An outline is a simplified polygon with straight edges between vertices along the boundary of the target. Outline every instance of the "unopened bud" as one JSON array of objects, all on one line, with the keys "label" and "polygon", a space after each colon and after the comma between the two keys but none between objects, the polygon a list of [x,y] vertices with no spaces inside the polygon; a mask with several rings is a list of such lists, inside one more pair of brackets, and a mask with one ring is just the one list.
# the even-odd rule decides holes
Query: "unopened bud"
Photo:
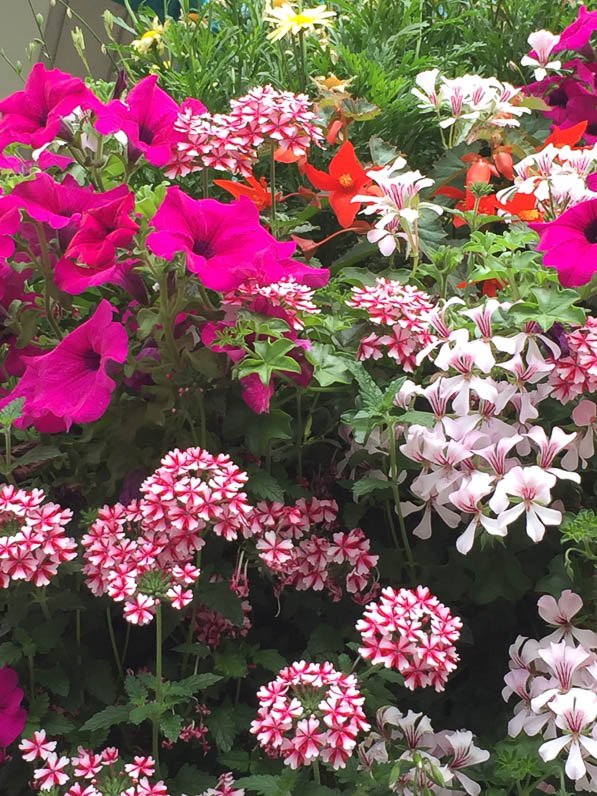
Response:
[{"label": "unopened bud", "polygon": [[467,189],[476,197],[482,197],[490,194],[494,190],[491,184],[484,182],[473,182],[467,185]]},{"label": "unopened bud", "polygon": [[85,51],[85,43],[84,36],[83,32],[81,28],[77,26],[71,34],[73,42],[75,48],[79,53]]},{"label": "unopened bud", "polygon": [[105,43],[102,43],[100,49],[102,53],[102,54],[106,55],[107,53],[107,49]]},{"label": "unopened bud", "polygon": [[114,17],[112,13],[106,8],[103,15],[104,25],[107,33],[110,35],[112,34],[114,23]]},{"label": "unopened bud", "polygon": [[72,11],[70,7],[67,7],[66,10],[66,14],[69,19],[72,19]]},{"label": "unopened bud", "polygon": [[44,22],[44,18],[42,14],[41,13],[37,13],[35,17],[37,23],[39,27],[43,26]]}]

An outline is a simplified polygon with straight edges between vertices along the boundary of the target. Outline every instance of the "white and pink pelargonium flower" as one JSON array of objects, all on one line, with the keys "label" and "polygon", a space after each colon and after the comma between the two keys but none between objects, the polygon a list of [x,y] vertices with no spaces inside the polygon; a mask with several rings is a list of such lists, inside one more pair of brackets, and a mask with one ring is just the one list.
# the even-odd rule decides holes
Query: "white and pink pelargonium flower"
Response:
[{"label": "white and pink pelargonium flower", "polygon": [[[498,484],[494,493],[489,502],[490,507],[502,524],[509,525],[521,516],[526,514],[526,532],[535,543],[543,538],[545,531],[545,525],[560,525],[562,518],[561,512],[547,507],[551,500],[551,489],[555,486],[556,476],[545,471],[539,466],[534,465],[529,467],[514,466]],[[517,504],[507,509],[512,498],[520,500]]]},{"label": "white and pink pelargonium flower", "polygon": [[594,440],[597,429],[597,406],[592,400],[584,399],[572,410],[572,419],[577,427],[587,429],[583,432],[578,432],[576,438],[571,444],[561,462],[563,467],[570,470],[576,470],[580,461],[584,470],[587,466],[588,462],[593,456],[595,451]]},{"label": "white and pink pelargonium flower", "polygon": [[457,539],[456,546],[460,553],[467,554],[472,548],[477,530],[479,525],[490,534],[503,537],[507,535],[507,527],[505,523],[484,515],[484,508],[481,503],[482,499],[494,491],[494,476],[480,471],[475,471],[469,476],[465,478],[459,488],[448,495],[450,502],[465,514],[471,514],[472,518],[463,534]]},{"label": "white and pink pelargonium flower", "polygon": [[549,60],[554,47],[560,42],[560,35],[554,34],[547,30],[543,29],[534,32],[530,34],[527,40],[532,49],[531,52],[523,57],[520,62],[522,66],[530,66],[534,68],[534,72],[535,80],[542,81],[547,75],[548,70],[558,71],[561,67],[561,60]]},{"label": "white and pink pelargonium flower", "polygon": [[597,740],[590,735],[597,717],[597,695],[592,691],[582,688],[572,688],[566,693],[555,696],[548,705],[556,716],[555,725],[566,734],[547,741],[540,746],[539,753],[544,762],[555,759],[564,749],[569,748],[565,766],[566,775],[571,779],[576,781],[586,775],[586,766],[583,758],[587,755],[597,759]]},{"label": "white and pink pelargonium flower", "polygon": [[542,643],[549,642],[558,642],[563,640],[571,646],[575,639],[584,647],[588,649],[597,649],[597,633],[590,630],[575,627],[572,623],[572,618],[583,608],[583,601],[581,597],[569,589],[565,589],[557,601],[552,595],[543,595],[538,601],[538,613],[547,624],[557,628],[554,632],[542,640]]},{"label": "white and pink pelargonium flower", "polygon": [[568,434],[558,427],[554,427],[549,438],[547,436],[543,428],[539,426],[535,426],[528,431],[526,435],[534,442],[539,449],[540,454],[538,464],[542,469],[560,479],[568,479],[580,484],[580,477],[577,473],[564,469],[553,467],[554,460],[557,455],[571,446],[577,437],[576,433]]},{"label": "white and pink pelargonium flower", "polygon": [[474,745],[472,732],[468,730],[444,731],[436,734],[437,747],[435,751],[436,756],[440,751],[445,755],[450,756],[447,762],[448,769],[460,783],[469,796],[478,796],[481,790],[480,785],[462,772],[463,768],[479,764],[488,760],[490,756],[489,752]]}]

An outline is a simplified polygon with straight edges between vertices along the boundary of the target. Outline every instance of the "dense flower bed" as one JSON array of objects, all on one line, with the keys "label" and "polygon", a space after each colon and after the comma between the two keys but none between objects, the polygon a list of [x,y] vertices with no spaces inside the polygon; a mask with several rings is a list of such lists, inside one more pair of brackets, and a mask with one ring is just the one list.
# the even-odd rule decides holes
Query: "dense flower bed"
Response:
[{"label": "dense flower bed", "polygon": [[[520,59],[517,81],[423,68],[410,84],[411,103],[444,150],[424,174],[415,155],[374,134],[365,148],[367,124],[384,110],[353,94],[350,79],[317,76],[312,95],[264,80],[208,109],[201,96],[182,98],[160,86],[187,67],[166,57],[185,39],[190,60],[200,37],[222,34],[213,0],[175,20],[129,15],[135,37],[128,49],[113,44],[125,67],[114,84],[92,83],[37,63],[20,91],[0,101],[0,424],[3,440],[0,492],[0,785],[13,796],[38,790],[54,796],[202,796],[366,794],[516,794],[597,791],[597,638],[594,579],[597,544],[594,438],[597,428],[597,317],[593,316],[597,266],[597,61],[591,43],[597,31],[597,12],[580,6],[576,19],[558,32],[528,31],[529,53]],[[273,2],[259,12],[264,42],[294,60],[301,89],[319,52],[332,53],[341,7]]]}]

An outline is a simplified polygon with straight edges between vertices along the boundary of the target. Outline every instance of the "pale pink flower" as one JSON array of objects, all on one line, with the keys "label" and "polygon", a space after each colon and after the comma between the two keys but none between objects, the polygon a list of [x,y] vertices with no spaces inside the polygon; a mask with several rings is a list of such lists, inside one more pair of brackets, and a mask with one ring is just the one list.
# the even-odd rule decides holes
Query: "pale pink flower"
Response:
[{"label": "pale pink flower", "polygon": [[530,66],[534,67],[534,75],[536,81],[541,81],[547,76],[547,70],[559,70],[562,63],[558,60],[550,61],[549,58],[551,53],[560,40],[560,36],[554,34],[547,30],[543,29],[532,33],[528,36],[528,42],[532,49],[532,54],[524,55],[520,62],[522,66]]},{"label": "pale pink flower", "polygon": [[557,628],[553,633],[546,637],[543,641],[557,642],[563,639],[570,643],[572,639],[576,639],[581,645],[589,649],[597,647],[597,634],[590,630],[577,628],[572,624],[571,620],[582,608],[583,602],[580,596],[569,589],[565,589],[557,600],[550,595],[544,595],[538,601],[538,612],[542,619],[548,624]]},{"label": "pale pink flower", "polygon": [[480,471],[474,471],[471,475],[465,478],[458,489],[448,495],[449,501],[465,514],[473,514],[472,518],[464,533],[457,539],[456,546],[460,553],[465,554],[469,552],[473,545],[477,528],[480,524],[490,535],[507,536],[507,529],[504,523],[485,515],[480,501],[494,491],[494,476]]},{"label": "pale pink flower", "polygon": [[539,754],[544,761],[554,760],[564,748],[570,746],[565,767],[566,775],[575,781],[586,775],[586,769],[583,757],[583,752],[594,758],[597,757],[597,740],[586,734],[591,731],[591,726],[597,717],[597,695],[590,690],[578,688],[573,688],[566,693],[556,695],[550,703],[549,707],[556,715],[556,726],[565,732],[565,735],[546,741],[539,749]]},{"label": "pale pink flower", "polygon": [[[526,532],[533,541],[537,542],[541,540],[545,532],[545,525],[558,525],[562,518],[561,512],[545,507],[552,500],[550,491],[556,483],[556,477],[535,465],[527,467],[516,466],[509,471],[498,484],[493,496],[489,502],[490,507],[498,516],[498,521],[504,525],[508,525],[522,515],[526,513]],[[520,502],[511,508],[506,508],[510,502],[510,497],[518,498]]]}]

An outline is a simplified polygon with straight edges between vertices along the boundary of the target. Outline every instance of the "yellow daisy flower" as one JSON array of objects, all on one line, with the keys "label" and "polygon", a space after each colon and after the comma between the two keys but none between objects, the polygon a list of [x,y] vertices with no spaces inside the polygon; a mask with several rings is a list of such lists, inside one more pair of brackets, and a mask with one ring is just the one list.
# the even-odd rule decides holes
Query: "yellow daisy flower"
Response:
[{"label": "yellow daisy flower", "polygon": [[136,51],[142,54],[146,54],[152,47],[156,46],[158,50],[164,49],[163,48],[162,36],[164,31],[164,26],[160,24],[158,17],[155,17],[151,29],[143,33],[141,37],[133,41],[131,45]]},{"label": "yellow daisy flower", "polygon": [[331,24],[331,19],[337,16],[335,12],[327,9],[322,5],[312,8],[308,8],[298,11],[290,2],[285,2],[280,6],[269,9],[264,16],[264,20],[277,26],[269,33],[267,38],[273,41],[277,41],[287,35],[295,35],[303,31],[312,31],[318,26],[329,28]]}]

